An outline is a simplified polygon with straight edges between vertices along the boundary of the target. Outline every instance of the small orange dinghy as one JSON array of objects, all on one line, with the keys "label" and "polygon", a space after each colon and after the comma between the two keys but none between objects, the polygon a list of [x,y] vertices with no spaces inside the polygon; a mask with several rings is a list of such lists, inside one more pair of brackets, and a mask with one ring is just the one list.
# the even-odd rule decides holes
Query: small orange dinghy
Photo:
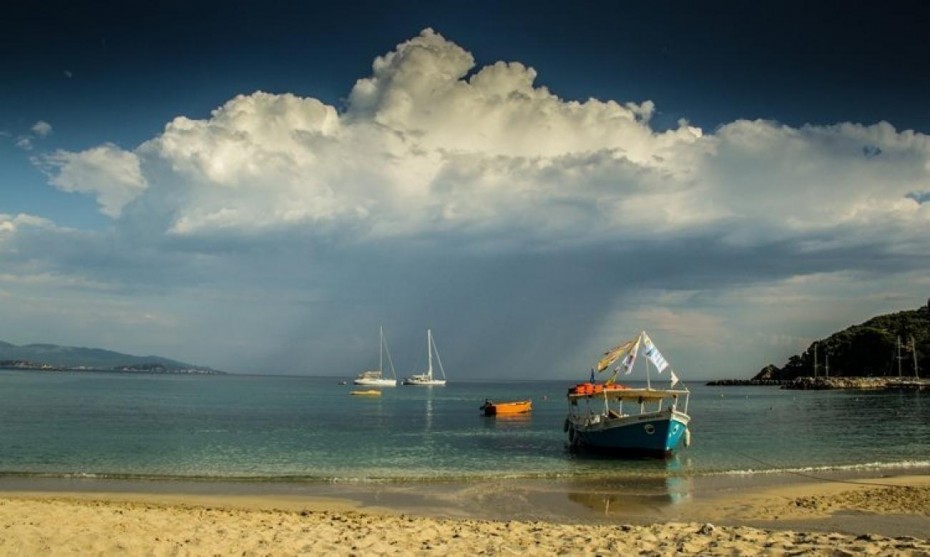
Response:
[{"label": "small orange dinghy", "polygon": [[500,402],[495,403],[487,399],[480,409],[486,416],[492,416],[506,414],[519,414],[529,412],[532,408],[532,404],[531,400],[520,401]]}]

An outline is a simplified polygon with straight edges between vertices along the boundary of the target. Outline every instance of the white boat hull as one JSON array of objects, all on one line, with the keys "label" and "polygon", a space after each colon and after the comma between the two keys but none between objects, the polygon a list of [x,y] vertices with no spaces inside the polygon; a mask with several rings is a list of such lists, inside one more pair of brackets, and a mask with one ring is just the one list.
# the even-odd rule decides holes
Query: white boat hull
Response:
[{"label": "white boat hull", "polygon": [[427,378],[422,378],[414,376],[406,378],[403,382],[404,385],[421,386],[446,386],[446,380],[433,379]]},{"label": "white boat hull", "polygon": [[353,380],[353,384],[358,385],[366,386],[389,387],[396,387],[398,382],[394,379],[388,379],[384,378],[380,379],[373,379],[361,378]]}]

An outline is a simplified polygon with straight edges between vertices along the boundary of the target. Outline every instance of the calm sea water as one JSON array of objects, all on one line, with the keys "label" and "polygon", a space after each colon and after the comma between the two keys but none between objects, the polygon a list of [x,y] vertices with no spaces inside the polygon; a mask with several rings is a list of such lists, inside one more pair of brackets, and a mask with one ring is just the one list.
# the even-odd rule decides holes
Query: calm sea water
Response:
[{"label": "calm sea water", "polygon": [[[339,385],[336,378],[261,376],[191,376],[90,373],[42,373],[0,370],[0,474],[78,477],[247,479],[257,481],[380,481],[459,480],[473,478],[579,478],[770,473],[788,471],[927,468],[930,464],[930,395],[837,391],[786,391],[771,387],[711,387],[691,383],[692,445],[670,460],[618,460],[577,456],[567,452],[562,427],[566,412],[565,391],[572,381],[456,383],[441,388],[403,387],[385,389],[382,398],[350,397],[351,385]],[[478,409],[485,397],[497,400],[532,398],[535,406],[531,415],[507,419],[482,417]]]}]

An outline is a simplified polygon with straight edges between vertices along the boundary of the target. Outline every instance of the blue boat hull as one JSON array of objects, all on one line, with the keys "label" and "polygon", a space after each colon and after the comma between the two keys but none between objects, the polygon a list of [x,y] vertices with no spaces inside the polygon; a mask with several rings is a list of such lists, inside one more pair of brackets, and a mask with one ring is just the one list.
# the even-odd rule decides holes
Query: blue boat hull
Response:
[{"label": "blue boat hull", "polygon": [[573,448],[621,456],[670,456],[678,449],[687,436],[688,415],[678,412],[663,411],[654,413],[602,420],[592,424],[569,423],[569,444]]}]

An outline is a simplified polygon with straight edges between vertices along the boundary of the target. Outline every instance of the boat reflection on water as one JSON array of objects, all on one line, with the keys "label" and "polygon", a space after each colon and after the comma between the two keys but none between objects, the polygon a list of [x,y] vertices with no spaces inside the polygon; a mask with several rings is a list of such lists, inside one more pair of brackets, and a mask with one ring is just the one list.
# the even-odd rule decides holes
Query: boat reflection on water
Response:
[{"label": "boat reflection on water", "polygon": [[430,432],[432,430],[433,422],[433,401],[432,392],[429,392],[426,400],[425,421],[425,426],[426,432]]},{"label": "boat reflection on water", "polygon": [[692,478],[677,473],[681,467],[679,460],[675,458],[664,464],[666,475],[657,470],[656,475],[634,476],[596,480],[574,481],[567,494],[569,500],[605,515],[617,514],[634,515],[639,513],[652,514],[666,507],[677,505],[691,499],[693,490]]},{"label": "boat reflection on water", "polygon": [[663,507],[681,503],[691,498],[691,478],[673,477],[663,478],[640,478],[626,487],[598,487],[592,483],[577,487],[568,493],[569,500],[606,515],[614,514],[633,515],[638,511],[653,512]]},{"label": "boat reflection on water", "polygon": [[532,420],[532,413],[523,413],[521,414],[502,414],[496,415],[493,419],[489,419],[482,417],[482,421],[487,429],[507,429],[529,427]]}]

